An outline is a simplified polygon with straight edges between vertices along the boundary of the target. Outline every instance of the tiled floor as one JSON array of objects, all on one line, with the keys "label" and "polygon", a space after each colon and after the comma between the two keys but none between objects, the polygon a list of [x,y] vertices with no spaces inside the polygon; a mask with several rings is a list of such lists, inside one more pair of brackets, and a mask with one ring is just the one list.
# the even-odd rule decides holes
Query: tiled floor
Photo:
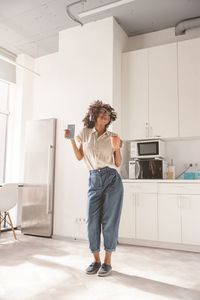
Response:
[{"label": "tiled floor", "polygon": [[72,300],[150,300],[182,299],[189,300],[200,300],[200,254],[195,253],[156,249],[150,248],[119,245],[116,252],[113,255],[113,271],[112,276],[105,278],[98,277],[97,275],[86,275],[84,271],[91,261],[91,256],[88,250],[88,246],[86,242],[74,241],[64,241],[53,239],[41,238],[23,235],[18,232],[18,241],[14,241],[11,232],[1,234],[0,239],[0,300],[21,300],[25,299],[38,300],[61,300],[65,299]]}]

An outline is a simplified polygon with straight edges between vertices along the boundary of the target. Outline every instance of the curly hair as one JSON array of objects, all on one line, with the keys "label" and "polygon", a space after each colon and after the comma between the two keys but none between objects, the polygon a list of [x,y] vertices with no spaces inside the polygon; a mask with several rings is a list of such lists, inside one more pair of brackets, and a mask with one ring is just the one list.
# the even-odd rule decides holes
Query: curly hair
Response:
[{"label": "curly hair", "polygon": [[82,120],[84,124],[84,127],[91,128],[93,128],[98,117],[101,109],[103,108],[104,109],[110,113],[110,122],[105,126],[106,128],[110,125],[112,121],[115,121],[117,117],[117,113],[115,112],[114,108],[113,108],[108,104],[104,104],[102,101],[98,100],[96,101],[90,105],[88,111],[85,116],[83,120]]}]

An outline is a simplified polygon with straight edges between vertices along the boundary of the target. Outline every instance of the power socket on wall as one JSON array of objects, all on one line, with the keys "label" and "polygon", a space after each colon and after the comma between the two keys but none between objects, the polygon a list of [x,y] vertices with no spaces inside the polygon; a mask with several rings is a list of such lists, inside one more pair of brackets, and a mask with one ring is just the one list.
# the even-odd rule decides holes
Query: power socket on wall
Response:
[{"label": "power socket on wall", "polygon": [[76,217],[75,219],[75,223],[78,224],[86,224],[86,218]]},{"label": "power socket on wall", "polygon": [[81,217],[75,217],[74,220],[74,237],[75,241],[77,239],[85,239],[83,240],[87,239],[87,227],[86,229],[87,218]]}]

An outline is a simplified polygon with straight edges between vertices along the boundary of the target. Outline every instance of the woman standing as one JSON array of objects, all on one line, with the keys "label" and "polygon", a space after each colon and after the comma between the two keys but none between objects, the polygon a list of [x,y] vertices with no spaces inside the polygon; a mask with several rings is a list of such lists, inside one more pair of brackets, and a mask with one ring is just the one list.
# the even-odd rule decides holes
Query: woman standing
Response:
[{"label": "woman standing", "polygon": [[[121,177],[115,168],[120,166],[122,160],[120,150],[122,142],[118,136],[107,130],[112,121],[115,121],[117,116],[115,111],[109,104],[105,104],[98,100],[89,106],[88,112],[83,120],[84,127],[77,137],[77,141],[80,143],[78,148],[73,138],[71,142],[75,155],[78,160],[84,159],[90,173],[89,179],[88,202],[88,220],[87,218],[89,245],[90,249],[94,257],[94,261],[86,270],[86,274],[95,274],[98,272],[98,276],[109,276],[112,270],[111,263],[111,258],[112,252],[116,249],[118,237],[118,231],[120,219],[123,197],[123,187]],[[105,255],[103,264],[101,264],[100,257],[100,242],[101,230],[103,234]],[[69,131],[65,130],[65,137],[69,136]]]}]

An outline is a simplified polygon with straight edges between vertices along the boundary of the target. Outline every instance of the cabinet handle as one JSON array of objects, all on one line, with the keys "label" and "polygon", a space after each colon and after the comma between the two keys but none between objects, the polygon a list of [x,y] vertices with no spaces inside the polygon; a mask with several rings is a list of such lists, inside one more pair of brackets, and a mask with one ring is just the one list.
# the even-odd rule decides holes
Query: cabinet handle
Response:
[{"label": "cabinet handle", "polygon": [[141,205],[140,204],[140,201],[138,195],[139,194],[135,194],[136,207],[137,206]]},{"label": "cabinet handle", "polygon": [[177,206],[180,210],[181,206],[181,202],[180,204],[181,201],[180,197],[178,197],[177,202]]},{"label": "cabinet handle", "polygon": [[191,202],[189,198],[184,196],[181,196],[182,200],[182,204],[181,208],[186,209],[191,209]]},{"label": "cabinet handle", "polygon": [[180,201],[180,208],[183,209],[184,209],[184,202],[181,196]]},{"label": "cabinet handle", "polygon": [[183,185],[177,185],[176,188],[180,189],[180,188],[184,189],[186,187]]},{"label": "cabinet handle", "polygon": [[46,195],[47,202],[46,213],[48,214],[52,213],[52,204],[53,198],[52,200],[53,194],[53,189],[51,180],[52,178],[52,159],[54,148],[52,145],[49,145],[48,152],[48,170],[47,187],[47,197]]},{"label": "cabinet handle", "polygon": [[147,139],[149,136],[149,126],[148,122],[146,122],[145,127],[145,135]]}]

